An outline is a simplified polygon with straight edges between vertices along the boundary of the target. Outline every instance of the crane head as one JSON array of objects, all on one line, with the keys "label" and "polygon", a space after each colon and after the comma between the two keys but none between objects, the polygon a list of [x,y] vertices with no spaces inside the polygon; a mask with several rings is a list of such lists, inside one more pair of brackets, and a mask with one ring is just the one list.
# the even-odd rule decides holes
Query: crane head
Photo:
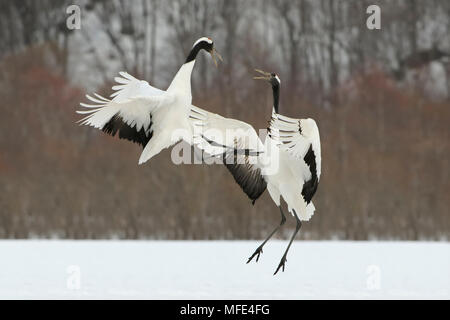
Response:
[{"label": "crane head", "polygon": [[274,73],[271,73],[263,71],[259,69],[255,69],[256,72],[262,75],[263,76],[259,76],[253,77],[253,79],[258,80],[265,80],[271,83],[273,87],[274,86],[279,86],[281,82],[280,78]]},{"label": "crane head", "polygon": [[216,67],[218,66],[217,59],[221,61],[223,61],[222,57],[217,51],[214,46],[214,43],[212,39],[208,37],[201,37],[194,43],[193,48],[190,52],[195,52],[194,55],[195,56],[197,52],[198,52],[203,49],[209,53],[210,53]]},{"label": "crane head", "polygon": [[185,63],[189,63],[196,59],[198,53],[202,50],[209,52],[217,68],[217,59],[221,61],[223,61],[223,60],[221,56],[214,47],[214,44],[212,39],[207,37],[200,37],[194,44],[189,54],[186,59]]}]

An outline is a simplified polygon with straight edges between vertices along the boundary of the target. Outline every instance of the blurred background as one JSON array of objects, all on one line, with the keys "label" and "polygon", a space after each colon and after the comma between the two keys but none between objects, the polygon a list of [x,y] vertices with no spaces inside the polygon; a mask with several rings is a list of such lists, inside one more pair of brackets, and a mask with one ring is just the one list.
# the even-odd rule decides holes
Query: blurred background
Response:
[{"label": "blurred background", "polygon": [[[175,165],[170,162],[170,150],[163,152],[144,166],[137,165],[141,149],[138,145],[105,135],[96,129],[78,126],[75,111],[86,93],[95,91],[109,96],[113,77],[122,69],[165,90],[197,37],[210,36],[225,60],[217,70],[208,56],[201,54],[192,75],[194,104],[222,115],[246,121],[258,129],[267,127],[272,105],[270,86],[252,80],[254,67],[277,72],[282,80],[280,112],[291,117],[313,117],[318,123],[322,141],[322,176],[315,199],[316,213],[310,222],[304,224],[299,239],[398,240],[448,240],[450,232],[449,198],[450,119],[450,0],[367,1],[363,0],[216,0],[63,1],[59,0],[0,0],[0,238],[147,239],[255,239],[265,237],[279,221],[279,212],[266,192],[253,207],[224,166]],[[366,7],[375,3],[381,7],[381,30],[368,30]],[[81,30],[69,30],[66,26],[67,8],[72,3],[81,8]],[[287,238],[294,225],[292,218],[278,237]]]}]

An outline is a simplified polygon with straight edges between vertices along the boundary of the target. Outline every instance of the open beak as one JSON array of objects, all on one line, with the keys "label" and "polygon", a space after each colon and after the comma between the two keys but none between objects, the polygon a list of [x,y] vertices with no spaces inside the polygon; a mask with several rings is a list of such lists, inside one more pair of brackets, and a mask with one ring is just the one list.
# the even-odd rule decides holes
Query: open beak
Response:
[{"label": "open beak", "polygon": [[[222,62],[223,62],[223,58],[222,57],[214,47],[210,52],[212,58],[216,67],[218,67],[218,65],[217,60],[218,59],[219,60]],[[216,60],[216,56],[217,58]]]},{"label": "open beak", "polygon": [[261,76],[253,77],[254,80],[265,80],[269,81],[271,78],[271,73],[265,72],[259,69],[255,69],[255,71],[263,75],[264,76]]}]

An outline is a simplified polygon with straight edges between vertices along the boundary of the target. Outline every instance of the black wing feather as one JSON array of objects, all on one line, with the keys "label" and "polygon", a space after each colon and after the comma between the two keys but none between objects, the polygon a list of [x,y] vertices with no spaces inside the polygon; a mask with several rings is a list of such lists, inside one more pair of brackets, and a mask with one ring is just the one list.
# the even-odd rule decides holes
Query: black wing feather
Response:
[{"label": "black wing feather", "polygon": [[[233,176],[236,182],[251,200],[253,204],[261,195],[265,191],[267,184],[263,177],[259,168],[255,169],[252,165],[245,161],[245,163],[238,163],[238,157],[236,153],[225,158],[224,156],[224,164],[229,171]],[[231,156],[233,156],[233,161],[229,161]],[[244,157],[248,158],[247,156]]]},{"label": "black wing feather", "polygon": [[151,125],[151,121],[147,132],[143,126],[141,130],[137,131],[135,126],[132,127],[123,121],[122,117],[116,114],[103,126],[102,131],[114,137],[118,131],[119,133],[119,138],[124,139],[140,144],[144,148],[150,140],[152,138],[153,132],[150,131]]},{"label": "black wing feather", "polygon": [[308,204],[310,203],[316,191],[318,186],[318,182],[316,162],[316,157],[311,144],[308,150],[308,151],[304,157],[304,161],[309,167],[311,174],[311,178],[303,184],[302,193],[304,199],[307,203]]}]

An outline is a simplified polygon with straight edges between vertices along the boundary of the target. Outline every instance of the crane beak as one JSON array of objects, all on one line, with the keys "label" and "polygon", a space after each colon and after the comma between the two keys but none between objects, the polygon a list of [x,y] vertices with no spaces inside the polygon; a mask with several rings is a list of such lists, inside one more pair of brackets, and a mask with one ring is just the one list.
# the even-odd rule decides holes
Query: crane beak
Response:
[{"label": "crane beak", "polygon": [[[218,65],[217,60],[218,59],[219,60],[222,62],[223,62],[223,58],[222,57],[214,47],[210,52],[212,58],[216,67],[218,67]],[[216,56],[217,58],[216,60]]]},{"label": "crane beak", "polygon": [[271,74],[267,72],[265,72],[259,69],[255,69],[255,71],[263,75],[264,76],[261,76],[253,77],[254,80],[265,80],[269,81],[271,78]]}]

